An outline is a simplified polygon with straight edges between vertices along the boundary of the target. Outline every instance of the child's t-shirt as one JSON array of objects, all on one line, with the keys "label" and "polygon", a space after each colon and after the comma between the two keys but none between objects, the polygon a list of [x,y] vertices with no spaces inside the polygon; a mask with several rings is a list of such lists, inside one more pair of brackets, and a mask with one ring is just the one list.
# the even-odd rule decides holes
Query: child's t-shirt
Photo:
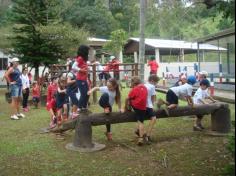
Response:
[{"label": "child's t-shirt", "polygon": [[47,102],[50,102],[53,96],[57,91],[58,87],[56,84],[50,84],[48,88],[47,95]]},{"label": "child's t-shirt", "polygon": [[32,90],[32,97],[40,97],[40,90],[39,86],[35,86],[37,87],[33,87]]},{"label": "child's t-shirt", "polygon": [[187,83],[185,84],[177,87],[173,87],[169,89],[172,90],[178,97],[183,98],[187,97],[188,96],[192,97],[193,87],[193,86]]},{"label": "child's t-shirt", "polygon": [[56,108],[56,99],[54,98],[52,98],[48,105],[49,109],[51,109],[55,110]]},{"label": "child's t-shirt", "polygon": [[196,92],[193,98],[194,105],[195,104],[202,104],[200,100],[202,100],[210,96],[208,92],[208,89],[204,90],[203,91],[200,87]]},{"label": "child's t-shirt", "polygon": [[147,88],[142,84],[140,85],[139,85],[133,88],[130,92],[128,96],[130,100],[131,104],[132,107],[139,110],[146,110],[147,105],[147,101],[148,93]]},{"label": "child's t-shirt", "polygon": [[152,96],[155,96],[156,94],[156,90],[155,86],[149,83],[147,83],[146,85],[145,83],[145,87],[147,88],[148,93],[147,104],[147,108],[149,108],[153,109],[154,107],[152,100]]},{"label": "child's t-shirt", "polygon": [[108,93],[109,97],[109,102],[110,106],[113,106],[115,101],[116,93],[115,91],[110,91],[107,86],[103,86],[105,87],[100,87],[100,90],[101,94]]}]

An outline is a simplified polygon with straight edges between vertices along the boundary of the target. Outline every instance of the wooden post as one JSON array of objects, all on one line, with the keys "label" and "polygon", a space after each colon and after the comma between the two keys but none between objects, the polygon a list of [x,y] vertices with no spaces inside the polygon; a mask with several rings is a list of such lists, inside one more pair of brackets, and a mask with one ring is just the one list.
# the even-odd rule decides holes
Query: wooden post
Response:
[{"label": "wooden post", "polygon": [[139,69],[138,71],[139,67],[139,64],[137,62],[135,65],[135,76],[139,76]]},{"label": "wooden post", "polygon": [[92,152],[99,151],[105,148],[106,146],[102,144],[94,143],[92,141],[92,124],[91,120],[88,120],[88,119],[89,112],[81,113],[81,115],[77,122],[75,129],[76,127],[74,142],[66,145],[66,149],[74,151],[85,152],[87,153]]},{"label": "wooden post", "polygon": [[135,69],[133,64],[131,65],[132,69],[131,68],[132,72],[132,77],[136,76],[135,75]]},{"label": "wooden post", "polygon": [[228,106],[224,106],[226,107],[221,107],[221,108],[214,111],[211,115],[211,123],[212,131],[214,132],[218,132],[216,133],[223,134],[221,133],[225,134],[229,133],[231,129],[231,115],[230,110]]},{"label": "wooden post", "polygon": [[[93,75],[93,87],[96,87],[96,65],[94,65],[96,64],[92,65]],[[93,103],[96,104],[97,102],[97,94],[96,90],[93,94]]]}]

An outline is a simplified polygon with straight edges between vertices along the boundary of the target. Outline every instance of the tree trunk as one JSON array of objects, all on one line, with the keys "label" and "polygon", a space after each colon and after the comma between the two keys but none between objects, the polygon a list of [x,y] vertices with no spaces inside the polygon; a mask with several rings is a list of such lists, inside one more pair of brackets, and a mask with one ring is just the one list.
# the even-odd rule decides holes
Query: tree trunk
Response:
[{"label": "tree trunk", "polygon": [[37,64],[35,67],[35,71],[34,80],[37,80],[38,82],[39,78],[39,66]]},{"label": "tree trunk", "polygon": [[[217,104],[201,105],[194,108],[188,107],[180,107],[169,111],[169,117],[164,110],[159,110],[155,112],[158,119],[163,118],[170,118],[187,116],[198,115],[206,115],[213,114],[212,116],[214,123],[221,123],[219,119],[217,117],[221,115],[215,115],[219,110],[223,109],[225,113],[229,111],[229,105],[224,103],[215,103]],[[81,115],[82,118],[80,120],[81,123],[85,123],[90,122],[92,126],[95,126],[104,125],[108,123],[112,124],[123,123],[132,122],[136,122],[135,113],[133,112],[119,113],[115,112],[108,115],[103,114],[105,113],[93,114],[89,114]],[[76,127],[77,120],[72,120],[74,121],[69,121],[63,124],[61,127],[57,128],[51,130],[51,132],[63,132],[72,129]],[[217,127],[216,131],[223,131],[221,132],[228,131],[230,128],[230,113],[228,113],[223,116],[224,120],[225,118],[224,126],[218,127]],[[149,120],[146,116],[145,120]],[[219,129],[221,128],[227,128],[225,129]]]}]

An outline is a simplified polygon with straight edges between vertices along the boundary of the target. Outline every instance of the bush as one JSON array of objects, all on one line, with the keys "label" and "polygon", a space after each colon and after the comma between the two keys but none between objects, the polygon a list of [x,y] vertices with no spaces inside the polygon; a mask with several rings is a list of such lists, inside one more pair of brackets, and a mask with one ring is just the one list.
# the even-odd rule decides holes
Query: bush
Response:
[{"label": "bush", "polygon": [[[234,130],[232,134],[229,137],[229,143],[227,147],[227,148],[231,154],[233,159],[233,162],[228,165],[225,167],[223,175],[226,176],[234,176],[235,174],[235,130]],[[235,122],[232,123],[234,127],[235,128]]]}]

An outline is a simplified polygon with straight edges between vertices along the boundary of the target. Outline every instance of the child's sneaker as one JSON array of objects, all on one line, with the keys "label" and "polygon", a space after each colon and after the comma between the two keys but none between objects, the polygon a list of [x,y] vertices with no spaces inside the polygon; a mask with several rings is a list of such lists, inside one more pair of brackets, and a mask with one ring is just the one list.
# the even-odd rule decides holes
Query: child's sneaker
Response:
[{"label": "child's sneaker", "polygon": [[79,114],[75,113],[72,113],[72,117],[71,115],[73,121],[75,119],[78,118]]},{"label": "child's sneaker", "polygon": [[202,126],[202,124],[197,125],[203,130],[206,128]]},{"label": "child's sneaker", "polygon": [[151,141],[148,139],[151,137],[147,138],[149,137],[145,134],[143,137],[144,143],[148,145],[151,145]]},{"label": "child's sneaker", "polygon": [[12,115],[10,118],[10,119],[15,120],[19,120],[19,119],[16,115]]},{"label": "child's sneaker", "polygon": [[18,115],[17,113],[17,117],[21,118],[25,118],[25,115],[21,113],[19,113]]},{"label": "child's sneaker", "polygon": [[50,129],[52,129],[56,127],[56,123],[54,123],[53,120],[50,124]]},{"label": "child's sneaker", "polygon": [[63,114],[63,120],[64,122],[68,121],[68,118],[66,114]]},{"label": "child's sneaker", "polygon": [[106,132],[105,134],[107,138],[108,141],[112,141],[112,133],[110,132]]},{"label": "child's sneaker", "polygon": [[144,144],[144,138],[143,137],[139,137],[137,145],[139,146],[143,146]]},{"label": "child's sneaker", "polygon": [[193,129],[193,131],[202,131],[201,127],[197,126],[194,126]]}]

